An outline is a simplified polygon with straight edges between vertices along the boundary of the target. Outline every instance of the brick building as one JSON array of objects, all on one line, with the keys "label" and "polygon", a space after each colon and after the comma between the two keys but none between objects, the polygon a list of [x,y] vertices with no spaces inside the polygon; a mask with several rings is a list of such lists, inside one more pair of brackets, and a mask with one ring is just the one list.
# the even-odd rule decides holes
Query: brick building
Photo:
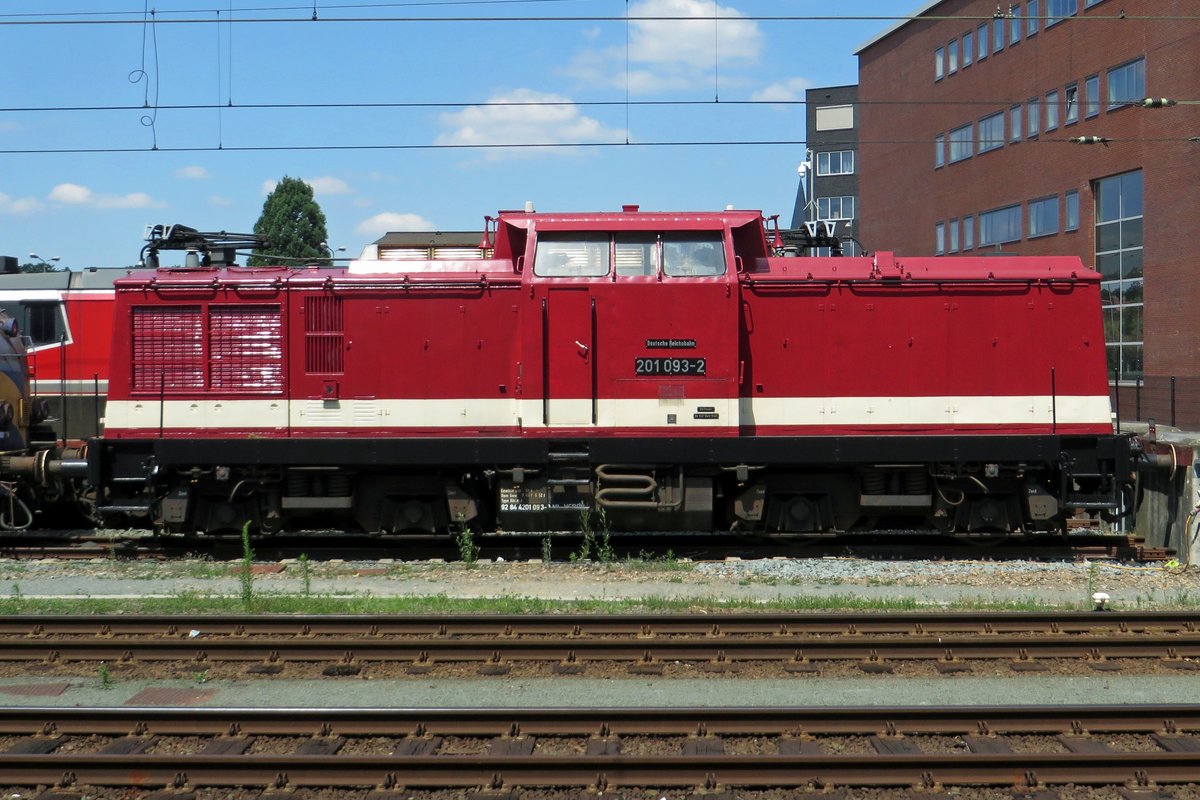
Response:
[{"label": "brick building", "polygon": [[[859,48],[860,237],[868,249],[886,248],[903,253],[1075,254],[1101,271],[1109,368],[1120,376],[1122,416],[1152,416],[1170,422],[1167,392],[1172,388],[1179,424],[1200,424],[1200,349],[1196,310],[1200,308],[1200,247],[1197,243],[1200,199],[1200,114],[1192,101],[1200,100],[1200,26],[1195,0],[1027,0],[1003,4],[998,19],[996,0],[935,0]],[[1179,100],[1179,105],[1157,108],[1143,105],[1145,97]],[[1075,143],[1081,137],[1103,137],[1104,143]]]}]

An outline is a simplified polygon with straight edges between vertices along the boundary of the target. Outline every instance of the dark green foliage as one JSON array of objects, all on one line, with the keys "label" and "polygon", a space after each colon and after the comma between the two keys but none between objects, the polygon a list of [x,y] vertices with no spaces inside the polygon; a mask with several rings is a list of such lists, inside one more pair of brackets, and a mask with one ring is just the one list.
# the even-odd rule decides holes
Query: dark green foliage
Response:
[{"label": "dark green foliage", "polygon": [[324,245],[328,237],[325,216],[314,198],[312,187],[300,179],[285,176],[265,200],[261,215],[254,227],[254,233],[263,237],[269,242],[269,246],[254,253],[248,261],[249,266],[286,265],[313,263],[328,263],[329,253]]},{"label": "dark green foliage", "polygon": [[27,262],[19,266],[19,271],[23,273],[46,273],[51,272],[66,271],[67,267],[43,261],[38,263],[32,262]]}]

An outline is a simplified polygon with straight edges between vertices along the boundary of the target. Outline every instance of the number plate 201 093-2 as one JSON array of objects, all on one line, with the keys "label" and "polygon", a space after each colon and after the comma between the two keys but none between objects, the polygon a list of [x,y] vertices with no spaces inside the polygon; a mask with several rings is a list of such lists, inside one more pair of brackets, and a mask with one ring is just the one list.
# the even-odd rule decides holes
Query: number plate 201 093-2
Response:
[{"label": "number plate 201 093-2", "polygon": [[635,360],[635,374],[641,376],[706,376],[706,358],[638,357]]}]

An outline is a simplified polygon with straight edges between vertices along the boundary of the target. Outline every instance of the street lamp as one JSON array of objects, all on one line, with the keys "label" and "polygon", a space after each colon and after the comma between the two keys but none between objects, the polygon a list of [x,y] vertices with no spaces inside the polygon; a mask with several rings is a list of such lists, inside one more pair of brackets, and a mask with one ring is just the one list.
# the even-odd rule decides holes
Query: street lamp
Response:
[{"label": "street lamp", "polygon": [[49,259],[48,260],[43,258],[36,253],[30,251],[29,258],[35,260],[38,266],[41,266],[53,269],[56,263],[60,261],[60,257],[56,256]]},{"label": "street lamp", "polygon": [[331,247],[328,243],[323,241],[319,245],[328,252],[331,263],[337,259],[335,253],[344,252],[347,250],[344,246],[335,248]]},{"label": "street lamp", "polygon": [[807,149],[804,161],[799,164],[797,171],[800,178],[804,185],[807,201],[804,209],[805,220],[815,219],[815,198],[813,194],[816,173],[815,172],[814,155],[812,149]]}]

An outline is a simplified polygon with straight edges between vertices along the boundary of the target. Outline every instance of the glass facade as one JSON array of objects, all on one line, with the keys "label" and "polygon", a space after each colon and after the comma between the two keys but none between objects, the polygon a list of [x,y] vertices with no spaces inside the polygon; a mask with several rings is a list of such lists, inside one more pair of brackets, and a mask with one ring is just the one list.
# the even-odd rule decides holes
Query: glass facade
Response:
[{"label": "glass facade", "polygon": [[1137,170],[1094,181],[1095,216],[1096,268],[1102,275],[1101,294],[1109,369],[1121,379],[1133,379],[1143,375],[1143,190],[1142,172]]}]

